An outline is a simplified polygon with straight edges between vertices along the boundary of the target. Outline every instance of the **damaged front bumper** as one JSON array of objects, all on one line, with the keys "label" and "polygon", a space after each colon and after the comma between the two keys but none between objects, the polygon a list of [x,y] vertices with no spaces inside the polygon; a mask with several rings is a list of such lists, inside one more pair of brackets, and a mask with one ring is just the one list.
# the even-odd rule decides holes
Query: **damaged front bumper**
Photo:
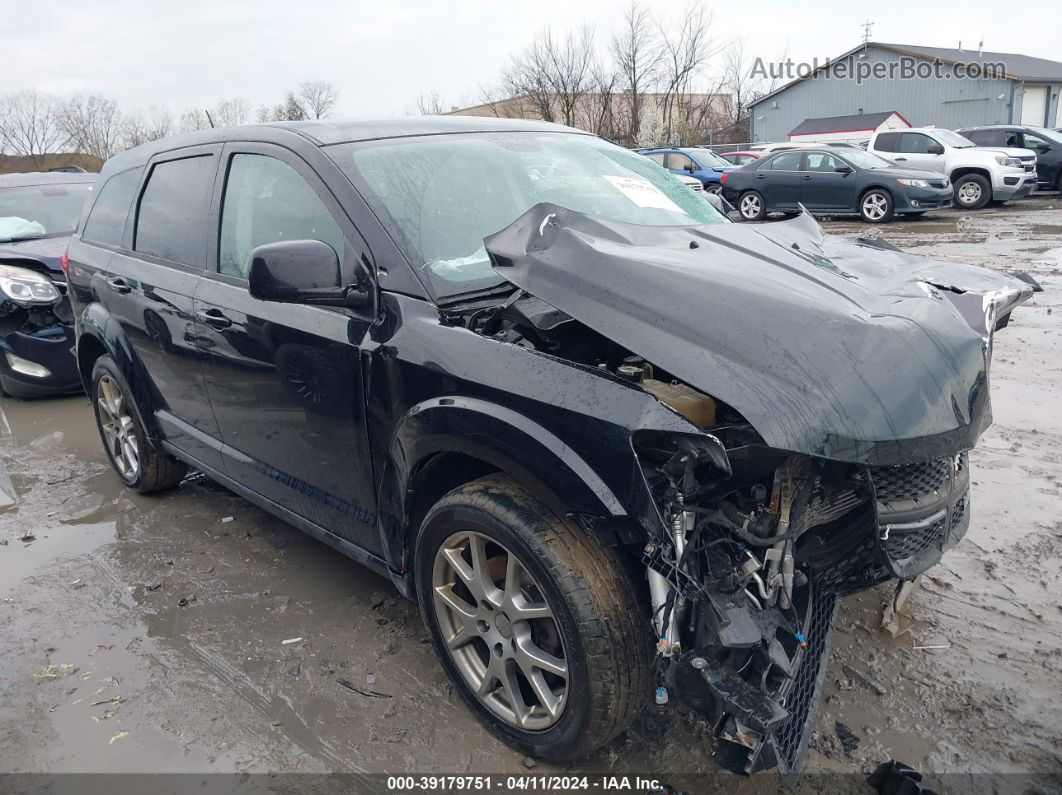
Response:
[{"label": "damaged front bumper", "polygon": [[72,323],[62,318],[63,310],[69,315],[69,300],[65,296],[57,307],[28,309],[7,304],[8,311],[0,320],[0,385],[5,393],[14,397],[27,398],[74,393],[82,389],[74,353],[75,335]]},{"label": "damaged front bumper", "polygon": [[[645,558],[651,585],[655,577],[668,583],[664,594],[651,587],[663,686],[709,721],[715,731],[714,761],[740,776],[774,768],[786,779],[799,775],[815,725],[839,598],[894,579],[910,580],[928,569],[965,534],[969,521],[969,466],[966,452],[919,463],[884,466],[847,465],[763,448],[735,450],[734,470],[721,481],[716,463],[710,470],[693,459],[680,475],[674,459],[647,468],[647,478],[670,521],[670,531],[647,545]],[[764,483],[764,468],[754,462],[777,455],[771,490]],[[705,489],[702,478],[708,472],[717,482]]]}]

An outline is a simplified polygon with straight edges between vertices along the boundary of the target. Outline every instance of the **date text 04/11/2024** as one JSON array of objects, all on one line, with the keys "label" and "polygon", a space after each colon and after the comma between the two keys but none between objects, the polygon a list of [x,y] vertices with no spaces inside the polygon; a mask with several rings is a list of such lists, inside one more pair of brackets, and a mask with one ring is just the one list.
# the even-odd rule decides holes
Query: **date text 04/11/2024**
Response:
[{"label": "date text 04/11/2024", "polygon": [[479,775],[428,775],[424,776],[388,776],[387,789],[395,793],[439,791],[443,792],[460,791],[526,791],[553,792],[583,790],[594,790],[604,792],[635,792],[658,793],[667,789],[657,779],[626,776],[605,776],[511,775],[501,776]]}]

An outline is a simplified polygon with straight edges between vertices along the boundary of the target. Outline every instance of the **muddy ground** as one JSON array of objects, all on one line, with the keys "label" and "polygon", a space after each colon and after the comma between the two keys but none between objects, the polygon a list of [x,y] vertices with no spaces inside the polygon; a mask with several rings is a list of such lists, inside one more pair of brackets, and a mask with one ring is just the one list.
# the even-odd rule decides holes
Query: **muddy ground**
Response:
[{"label": "muddy ground", "polygon": [[[400,599],[387,582],[199,476],[162,498],[142,498],[122,489],[105,462],[86,397],[29,402],[0,399],[0,772],[208,771],[355,772],[530,772],[520,756],[485,732],[458,699],[434,658],[414,606]],[[1032,273],[1045,287],[996,339],[992,384],[995,423],[972,454],[974,518],[968,535],[922,583],[895,638],[877,629],[887,590],[847,599],[841,609],[819,726],[807,763],[809,773],[865,771],[893,756],[928,772],[992,774],[996,786],[1010,789],[1011,773],[1062,774],[1062,325],[1062,199],[1049,195],[976,213],[946,212],[872,229],[853,222],[826,223],[834,233],[874,233],[923,256]],[[680,778],[688,789],[775,790],[774,775],[743,783],[716,770],[707,756],[705,726],[689,716],[650,708],[632,729],[579,769]],[[840,722],[856,735],[859,746],[846,752],[836,732]]]}]

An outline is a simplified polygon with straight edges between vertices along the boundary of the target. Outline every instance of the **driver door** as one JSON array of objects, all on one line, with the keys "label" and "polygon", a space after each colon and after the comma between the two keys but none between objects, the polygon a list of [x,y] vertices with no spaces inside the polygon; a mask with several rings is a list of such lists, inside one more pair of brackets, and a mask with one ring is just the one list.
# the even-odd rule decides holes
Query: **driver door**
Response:
[{"label": "driver door", "polygon": [[215,194],[215,222],[220,227],[216,255],[196,292],[194,306],[205,367],[206,390],[220,431],[225,469],[231,479],[306,520],[375,553],[381,548],[376,526],[359,344],[370,326],[370,313],[344,309],[261,301],[249,296],[247,278],[251,251],[259,245],[286,240],[317,239],[335,248],[346,273],[355,273],[367,247],[318,176],[301,159],[286,149],[264,144],[228,144],[225,149]]}]

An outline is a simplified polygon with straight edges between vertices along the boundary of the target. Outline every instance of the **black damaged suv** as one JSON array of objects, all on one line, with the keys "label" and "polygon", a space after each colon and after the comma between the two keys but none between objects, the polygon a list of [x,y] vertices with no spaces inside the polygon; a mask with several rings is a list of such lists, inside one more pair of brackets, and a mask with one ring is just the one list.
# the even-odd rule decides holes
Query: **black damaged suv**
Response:
[{"label": "black damaged suv", "polygon": [[651,698],[671,695],[704,715],[716,729],[715,759],[733,771],[799,770],[816,710],[838,596],[920,573],[963,535],[969,520],[967,452],[990,421],[988,375],[992,332],[1033,289],[1022,281],[984,270],[919,260],[876,241],[830,238],[807,216],[772,225],[734,225],[651,160],[575,130],[545,123],[452,117],[341,124],[317,122],[251,126],[156,142],[112,158],[68,252],[78,334],[77,359],[110,461],[127,486],[145,494],[172,488],[191,466],[394,581],[403,594],[418,600],[434,647],[465,701],[498,736],[529,753],[557,759],[585,756],[619,733]]}]

